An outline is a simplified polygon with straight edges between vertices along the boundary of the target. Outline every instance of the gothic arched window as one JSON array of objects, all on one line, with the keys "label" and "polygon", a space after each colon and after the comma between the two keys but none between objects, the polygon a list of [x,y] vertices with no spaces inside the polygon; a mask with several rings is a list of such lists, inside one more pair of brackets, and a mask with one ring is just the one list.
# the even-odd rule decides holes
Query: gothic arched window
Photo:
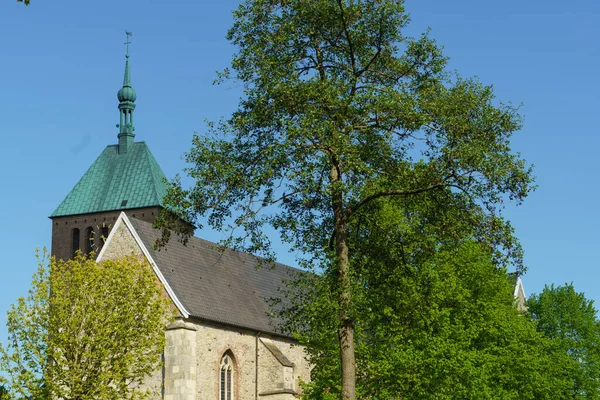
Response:
[{"label": "gothic arched window", "polygon": [[77,227],[72,230],[72,253],[73,257],[75,257],[78,250],[80,250],[80,231]]},{"label": "gothic arched window", "polygon": [[86,254],[87,254],[91,253],[94,249],[94,230],[91,226],[86,229],[86,241],[87,245],[86,250]]},{"label": "gothic arched window", "polygon": [[219,400],[234,400],[233,393],[233,362],[232,358],[229,353],[226,353],[221,360],[220,367],[220,393]]}]

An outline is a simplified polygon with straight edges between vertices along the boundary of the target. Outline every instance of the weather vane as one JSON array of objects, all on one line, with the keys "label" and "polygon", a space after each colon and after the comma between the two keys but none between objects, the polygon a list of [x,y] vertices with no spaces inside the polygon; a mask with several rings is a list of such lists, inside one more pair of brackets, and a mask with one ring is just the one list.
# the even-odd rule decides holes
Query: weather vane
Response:
[{"label": "weather vane", "polygon": [[132,32],[126,31],[125,30],[126,36],[126,43],[125,41],[126,49],[126,56],[128,59],[129,55],[129,44],[131,43],[130,40],[129,40],[132,35]]}]

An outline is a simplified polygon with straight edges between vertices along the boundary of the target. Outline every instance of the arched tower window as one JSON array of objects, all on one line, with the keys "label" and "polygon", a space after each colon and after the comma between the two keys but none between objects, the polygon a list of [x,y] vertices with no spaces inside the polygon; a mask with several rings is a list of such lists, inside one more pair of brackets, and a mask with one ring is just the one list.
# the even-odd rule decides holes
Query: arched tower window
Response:
[{"label": "arched tower window", "polygon": [[94,230],[91,226],[86,229],[86,245],[87,243],[86,250],[86,254],[88,254],[92,252],[94,247],[93,248],[94,242]]},{"label": "arched tower window", "polygon": [[107,239],[109,234],[109,230],[108,226],[103,226],[101,229],[101,241],[103,246],[106,241]]},{"label": "arched tower window", "polygon": [[75,257],[78,250],[80,250],[80,231],[77,227],[72,230],[72,256]]},{"label": "arched tower window", "polygon": [[234,400],[233,394],[234,390],[233,385],[233,377],[234,373],[233,368],[233,360],[230,354],[226,353],[221,360],[220,367],[220,393],[219,400]]}]

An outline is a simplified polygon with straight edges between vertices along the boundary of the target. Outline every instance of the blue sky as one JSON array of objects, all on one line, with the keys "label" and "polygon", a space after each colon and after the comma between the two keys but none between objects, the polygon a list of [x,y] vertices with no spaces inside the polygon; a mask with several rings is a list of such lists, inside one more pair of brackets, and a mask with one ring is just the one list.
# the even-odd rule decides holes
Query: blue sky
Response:
[{"label": "blue sky", "polygon": [[[235,84],[211,85],[217,71],[227,66],[234,50],[224,38],[236,1],[171,0],[33,1],[29,8],[9,0],[0,1],[0,173],[1,183],[0,208],[4,213],[0,239],[0,338],[5,338],[5,313],[17,297],[26,295],[35,266],[34,248],[50,245],[51,225],[49,216],[105,146],[116,142],[118,115],[116,94],[123,79],[125,29],[133,32],[131,51],[132,83],[138,94],[136,113],[136,139],[146,141],[168,177],[172,177],[184,167],[181,156],[190,146],[193,131],[203,132],[205,120],[229,114],[237,104],[241,88]],[[571,282],[589,298],[600,301],[599,271],[596,251],[600,238],[600,218],[597,156],[600,145],[600,134],[595,116],[600,115],[600,43],[600,2],[589,0],[561,1],[541,0],[490,2],[470,0],[407,0],[406,5],[413,18],[409,31],[416,36],[428,27],[450,58],[450,66],[464,76],[478,76],[485,84],[494,84],[498,99],[523,104],[524,128],[514,136],[513,147],[534,165],[539,187],[522,206],[506,209],[524,248],[528,272],[524,278],[527,295],[541,290],[545,284]],[[220,239],[214,232],[198,232],[199,236],[212,240]],[[293,264],[293,258],[282,251],[280,261]]]}]

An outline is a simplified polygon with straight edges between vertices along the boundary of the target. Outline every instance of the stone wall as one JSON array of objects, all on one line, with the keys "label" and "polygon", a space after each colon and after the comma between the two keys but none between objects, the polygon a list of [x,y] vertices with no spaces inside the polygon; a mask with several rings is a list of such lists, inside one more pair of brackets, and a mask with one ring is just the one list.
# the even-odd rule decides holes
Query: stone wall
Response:
[{"label": "stone wall", "polygon": [[[210,323],[196,321],[197,355],[197,367],[198,375],[196,383],[198,395],[196,400],[214,400],[219,398],[219,374],[220,362],[225,352],[230,352],[234,359],[234,379],[235,387],[234,398],[241,400],[261,399],[270,400],[288,400],[295,399],[294,394],[300,394],[299,379],[307,382],[310,378],[310,366],[304,356],[304,350],[290,339],[266,335],[253,331]],[[284,366],[266,346],[265,341],[271,342],[292,365]]]},{"label": "stone wall", "polygon": [[139,256],[143,255],[142,250],[129,230],[125,223],[121,223],[113,235],[113,239],[111,241],[111,245],[104,250],[103,259],[117,259],[132,255],[135,256]]},{"label": "stone wall", "polygon": [[166,331],[166,343],[164,353],[164,400],[196,400],[196,385],[197,375],[196,364],[197,360],[196,339],[196,327],[192,324],[179,319],[168,327]]}]

